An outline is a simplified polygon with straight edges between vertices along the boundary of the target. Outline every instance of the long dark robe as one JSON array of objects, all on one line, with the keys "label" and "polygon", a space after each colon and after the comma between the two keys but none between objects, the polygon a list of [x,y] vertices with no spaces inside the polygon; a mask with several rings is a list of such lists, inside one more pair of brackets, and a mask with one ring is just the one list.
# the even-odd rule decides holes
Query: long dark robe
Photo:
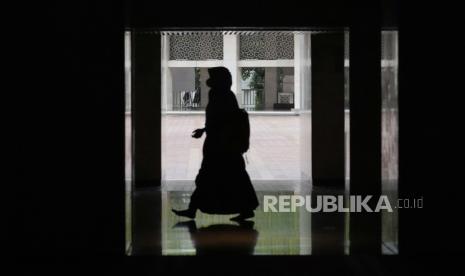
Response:
[{"label": "long dark robe", "polygon": [[228,89],[214,89],[212,88],[209,93],[209,102],[206,108],[206,136],[203,147],[203,158],[201,167],[195,181],[196,189],[191,197],[191,202],[190,206],[197,208],[203,212],[213,214],[232,214],[254,210],[258,205],[258,201],[249,176],[246,170],[244,160],[242,154],[231,146],[232,133],[234,132],[233,121],[239,108],[235,95]]}]

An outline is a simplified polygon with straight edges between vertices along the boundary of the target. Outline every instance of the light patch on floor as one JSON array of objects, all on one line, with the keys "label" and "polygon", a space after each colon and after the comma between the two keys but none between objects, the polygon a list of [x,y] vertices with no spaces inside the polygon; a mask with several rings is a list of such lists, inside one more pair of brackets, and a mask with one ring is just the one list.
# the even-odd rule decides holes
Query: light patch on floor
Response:
[{"label": "light patch on floor", "polygon": [[[250,150],[246,153],[247,163],[247,171],[252,179],[263,180],[287,180],[300,178],[299,139],[299,116],[264,116],[250,115],[251,136],[250,141]],[[162,156],[163,180],[193,180],[198,172],[202,158],[202,147],[205,135],[200,139],[192,139],[191,134],[194,129],[204,127],[204,115],[189,115],[163,115],[162,120],[163,131],[162,142]]]}]

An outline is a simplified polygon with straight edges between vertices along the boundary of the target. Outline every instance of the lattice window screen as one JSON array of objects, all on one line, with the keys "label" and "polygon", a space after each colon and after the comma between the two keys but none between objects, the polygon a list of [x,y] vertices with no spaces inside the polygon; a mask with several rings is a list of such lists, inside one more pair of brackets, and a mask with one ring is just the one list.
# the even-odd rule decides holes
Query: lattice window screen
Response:
[{"label": "lattice window screen", "polygon": [[170,60],[219,60],[223,59],[223,36],[214,34],[184,34],[180,35],[170,35]]},{"label": "lattice window screen", "polygon": [[281,59],[294,59],[294,37],[292,32],[288,33],[258,33],[250,35],[240,35],[240,59],[272,60]]}]

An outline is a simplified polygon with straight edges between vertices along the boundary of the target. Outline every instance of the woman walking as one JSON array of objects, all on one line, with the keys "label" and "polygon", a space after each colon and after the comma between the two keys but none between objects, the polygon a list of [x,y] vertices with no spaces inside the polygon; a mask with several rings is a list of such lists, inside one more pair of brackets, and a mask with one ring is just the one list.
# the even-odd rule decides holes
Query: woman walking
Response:
[{"label": "woman walking", "polygon": [[254,211],[259,204],[249,176],[246,170],[242,153],[237,146],[237,117],[240,110],[235,95],[230,89],[232,82],[231,73],[224,67],[217,67],[208,69],[209,75],[207,85],[211,88],[209,92],[209,101],[206,108],[206,117],[205,128],[197,129],[193,132],[192,137],[199,139],[206,131],[206,136],[203,147],[203,158],[200,170],[195,180],[196,188],[192,195],[188,209],[184,210],[172,210],[175,214],[194,219],[197,210],[211,214],[239,214],[230,220],[241,221],[254,216]]}]

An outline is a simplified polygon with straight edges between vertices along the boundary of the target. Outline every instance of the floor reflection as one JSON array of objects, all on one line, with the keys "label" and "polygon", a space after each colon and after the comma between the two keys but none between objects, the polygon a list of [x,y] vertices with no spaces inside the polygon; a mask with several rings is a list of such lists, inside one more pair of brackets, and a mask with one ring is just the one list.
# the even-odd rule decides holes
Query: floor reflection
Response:
[{"label": "floor reflection", "polygon": [[[183,209],[188,205],[193,186],[190,182],[182,181],[168,184],[162,188],[135,191],[133,195],[133,201],[131,209],[131,255],[197,255],[220,254],[259,255],[344,255],[351,254],[350,237],[350,213],[310,213],[304,208],[297,208],[295,212],[263,212],[263,201],[264,195],[311,195],[313,201],[317,195],[339,195],[348,196],[347,191],[343,189],[312,187],[308,185],[302,185],[297,182],[254,182],[260,204],[255,217],[245,224],[239,224],[229,220],[233,215],[211,215],[199,212],[194,222],[177,216],[172,213],[171,209]],[[382,214],[382,242],[380,246],[381,254],[397,254],[397,209],[392,213],[386,212]],[[393,201],[397,199],[396,192],[386,190],[382,191]],[[389,186],[393,183],[387,183],[384,187]]]},{"label": "floor reflection", "polygon": [[[196,229],[202,229],[202,238],[207,238],[207,242],[215,240],[214,235],[215,231],[220,230],[221,235],[217,238],[220,240],[228,236],[233,239],[243,242],[252,240],[251,236],[255,236],[254,244],[248,252],[255,255],[299,255],[303,253],[310,254],[311,250],[310,235],[310,225],[309,216],[302,216],[299,211],[292,213],[275,213],[265,212],[259,207],[256,211],[256,217],[244,225],[239,225],[228,220],[235,215],[211,215],[198,212],[195,225]],[[180,209],[187,207],[191,192],[179,191],[167,191],[162,193],[163,206],[162,223],[163,230],[162,233],[162,255],[192,255],[199,254],[198,249],[198,235],[193,234],[188,227],[179,227],[179,222],[185,222],[180,225],[188,225],[186,220],[178,217],[171,212],[171,208]],[[295,193],[292,191],[267,192],[258,191],[257,195],[262,206],[263,195],[288,195]],[[202,240],[200,245],[203,249],[203,243],[206,240]],[[246,252],[245,248],[241,252]],[[250,233],[257,233],[253,235]]]},{"label": "floor reflection", "polygon": [[173,228],[178,229],[183,228],[189,232],[191,240],[195,249],[196,255],[253,255],[257,240],[259,235],[258,231],[254,229],[254,221],[247,221],[235,224],[214,224],[204,227],[198,228],[194,220],[189,220],[191,221],[179,222]]}]

